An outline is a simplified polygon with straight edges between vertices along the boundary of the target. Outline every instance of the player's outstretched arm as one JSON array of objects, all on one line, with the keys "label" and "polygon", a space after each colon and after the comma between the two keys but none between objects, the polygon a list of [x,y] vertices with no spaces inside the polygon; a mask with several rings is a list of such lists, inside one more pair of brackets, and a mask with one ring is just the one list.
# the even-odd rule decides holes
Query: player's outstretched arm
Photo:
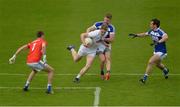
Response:
[{"label": "player's outstretched arm", "polygon": [[145,33],[140,33],[136,34],[132,33],[127,36],[134,38],[137,37],[144,37],[148,35]]},{"label": "player's outstretched arm", "polygon": [[15,53],[14,55],[18,55],[22,50],[28,49],[28,45],[26,45],[28,44],[24,45],[19,48],[18,49]]},{"label": "player's outstretched arm", "polygon": [[145,33],[139,33],[138,32],[137,37],[144,37],[148,35]]},{"label": "player's outstretched arm", "polygon": [[17,49],[17,50],[13,56],[9,59],[9,63],[12,64],[14,63],[17,55],[23,50],[27,49],[28,47],[27,43],[26,45],[24,45]]}]

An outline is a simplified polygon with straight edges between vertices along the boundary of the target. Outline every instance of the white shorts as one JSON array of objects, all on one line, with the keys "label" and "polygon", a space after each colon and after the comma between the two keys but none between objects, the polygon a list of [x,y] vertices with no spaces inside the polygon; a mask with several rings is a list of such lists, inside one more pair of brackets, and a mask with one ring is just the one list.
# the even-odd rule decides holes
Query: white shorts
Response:
[{"label": "white shorts", "polygon": [[40,60],[39,62],[33,63],[27,63],[28,66],[34,70],[39,72],[45,68],[46,63],[44,63],[44,62]]},{"label": "white shorts", "polygon": [[154,52],[154,54],[160,56],[160,59],[163,60],[167,55],[167,53],[159,52]]},{"label": "white shorts", "polygon": [[89,55],[95,57],[97,48],[88,48],[83,45],[81,45],[79,49],[78,54],[80,56],[85,56]]},{"label": "white shorts", "polygon": [[104,44],[100,43],[99,45],[98,43],[97,54],[104,53],[106,48],[106,46]]}]

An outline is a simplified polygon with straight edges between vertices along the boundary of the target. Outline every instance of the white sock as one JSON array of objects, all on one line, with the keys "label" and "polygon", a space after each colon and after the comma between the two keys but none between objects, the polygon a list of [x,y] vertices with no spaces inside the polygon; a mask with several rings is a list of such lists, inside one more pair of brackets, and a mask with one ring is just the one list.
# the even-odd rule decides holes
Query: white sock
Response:
[{"label": "white sock", "polygon": [[145,74],[146,76],[150,76],[146,73]]},{"label": "white sock", "polygon": [[80,78],[81,76],[79,73],[76,77],[76,78]]},{"label": "white sock", "polygon": [[167,71],[167,68],[165,66],[163,70]]},{"label": "white sock", "polygon": [[27,86],[31,83],[28,81],[27,81],[26,82],[25,86]]},{"label": "white sock", "polygon": [[51,86],[51,84],[47,84],[47,87]]}]

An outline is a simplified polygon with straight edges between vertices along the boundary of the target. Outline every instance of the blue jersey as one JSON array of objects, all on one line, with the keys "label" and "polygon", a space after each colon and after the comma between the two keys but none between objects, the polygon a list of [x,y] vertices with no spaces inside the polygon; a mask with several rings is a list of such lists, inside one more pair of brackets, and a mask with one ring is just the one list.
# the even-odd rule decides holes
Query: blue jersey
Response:
[{"label": "blue jersey", "polygon": [[[106,38],[109,38],[110,34],[115,34],[115,27],[111,24],[109,24],[108,27],[108,35],[107,33]],[[93,25],[97,28],[95,29],[100,29],[102,25],[104,22],[102,20],[101,22],[97,22]]]},{"label": "blue jersey", "polygon": [[[166,34],[162,29],[158,28],[155,30],[150,30],[147,32],[145,33],[148,35],[152,37],[153,42],[156,42],[162,39],[162,37]],[[159,43],[154,46],[154,52],[158,52],[167,53],[166,47],[166,43],[164,42],[160,43]]]}]

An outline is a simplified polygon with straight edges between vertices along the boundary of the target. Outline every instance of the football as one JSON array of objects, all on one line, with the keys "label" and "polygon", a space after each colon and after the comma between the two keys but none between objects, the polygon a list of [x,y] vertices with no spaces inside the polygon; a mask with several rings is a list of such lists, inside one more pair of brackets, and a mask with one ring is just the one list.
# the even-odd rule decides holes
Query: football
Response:
[{"label": "football", "polygon": [[91,38],[85,38],[85,45],[90,46],[94,43],[93,42]]}]

